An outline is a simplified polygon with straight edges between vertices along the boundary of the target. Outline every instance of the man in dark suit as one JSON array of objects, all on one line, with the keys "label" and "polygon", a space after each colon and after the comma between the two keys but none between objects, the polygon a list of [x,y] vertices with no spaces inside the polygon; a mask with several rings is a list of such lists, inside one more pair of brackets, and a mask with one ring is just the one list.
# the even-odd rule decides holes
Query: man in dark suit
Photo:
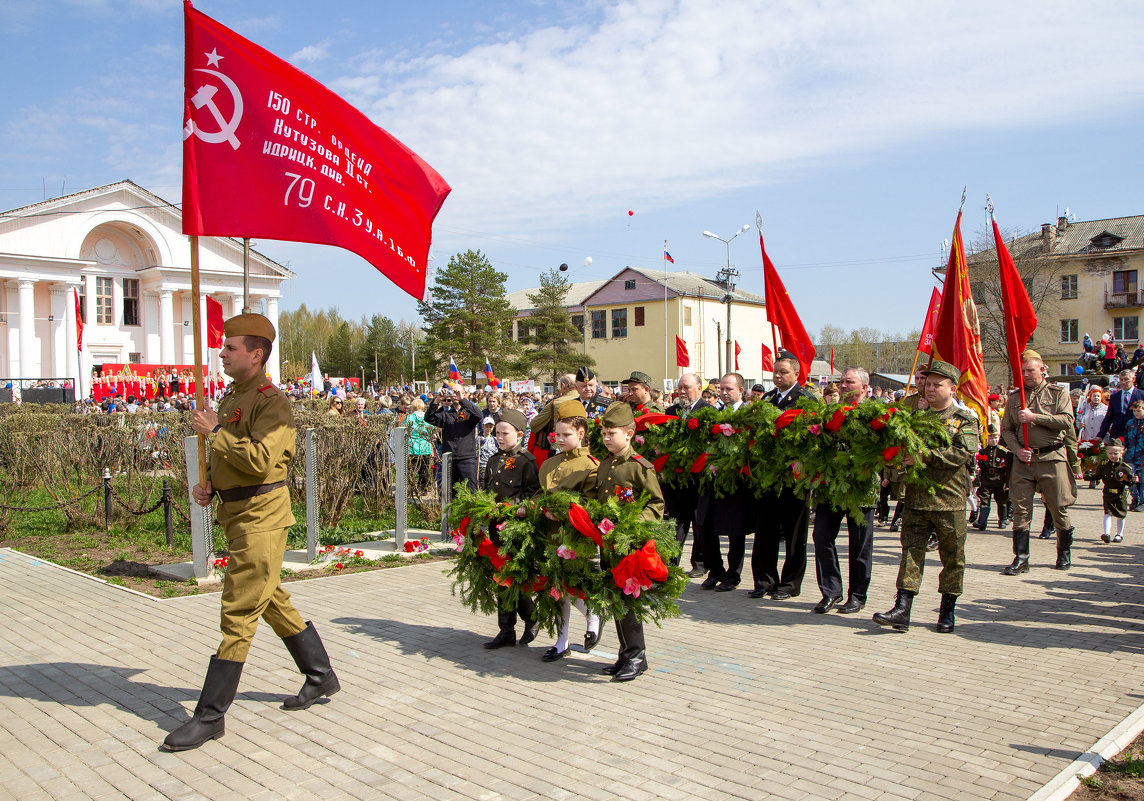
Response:
[{"label": "man in dark suit", "polygon": [[[750,511],[754,500],[751,490],[741,483],[730,495],[717,499],[709,492],[700,502],[700,513],[696,516],[703,521],[704,563],[709,575],[700,587],[723,592],[734,590],[740,582],[745,550],[745,536],[751,529]],[[739,373],[728,373],[722,377],[719,385],[720,397],[725,409],[737,410],[743,405],[746,388],[744,378]],[[724,568],[720,544],[720,535],[725,535],[728,540],[727,564]]]},{"label": "man in dark suit", "polygon": [[[667,515],[676,521],[676,538],[682,550],[676,561],[678,565],[689,529],[692,533],[691,566],[690,576],[696,578],[704,575],[706,571],[703,556],[703,542],[704,520],[697,515],[701,498],[698,488],[693,483],[687,486],[663,486]],[[683,418],[702,408],[710,408],[710,404],[702,399],[699,376],[687,372],[678,381],[679,400],[666,410],[667,414]],[[705,503],[703,512],[708,511]]]},{"label": "man in dark suit", "polygon": [[1101,424],[1098,434],[1101,439],[1113,439],[1124,436],[1125,428],[1134,417],[1130,409],[1132,403],[1137,400],[1144,400],[1144,390],[1134,388],[1134,376],[1132,371],[1124,370],[1119,375],[1119,383],[1120,389],[1112,394],[1106,415]]},{"label": "man in dark suit", "polygon": [[[748,593],[751,598],[760,598],[769,594],[775,600],[785,600],[799,595],[806,570],[809,510],[808,498],[790,489],[765,493],[755,508],[759,511],[751,562],[755,588]],[[773,369],[774,388],[764,396],[763,401],[771,403],[783,410],[793,408],[799,399],[810,395],[798,384],[799,364],[794,354],[784,351],[775,362]],[[778,568],[779,540],[785,542],[785,556],[781,574]]]}]

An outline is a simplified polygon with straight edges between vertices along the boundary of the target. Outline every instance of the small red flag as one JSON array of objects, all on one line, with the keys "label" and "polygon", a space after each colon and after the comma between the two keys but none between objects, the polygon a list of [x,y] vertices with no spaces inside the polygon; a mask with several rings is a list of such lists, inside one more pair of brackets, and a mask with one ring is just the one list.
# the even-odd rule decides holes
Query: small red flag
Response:
[{"label": "small red flag", "polygon": [[213,349],[222,348],[224,335],[224,327],[223,312],[221,303],[210,297],[206,297],[206,313],[207,347]]},{"label": "small red flag", "polygon": [[301,71],[196,10],[185,0],[185,78],[183,145],[183,234],[263,238],[337,245],[360,255],[408,294],[423,299],[432,223],[451,189],[444,179],[415,153],[337,95]]},{"label": "small red flag", "polygon": [[773,371],[774,364],[773,355],[769,347],[762,343],[761,347],[762,369],[764,371]]},{"label": "small red flag", "polygon": [[1018,385],[1022,384],[1021,356],[1030,337],[1037,327],[1037,317],[1022,279],[1003,241],[1003,237],[995,220],[992,222],[1000,269],[1000,283],[1006,330],[1007,345],[1014,383]]},{"label": "small red flag", "polygon": [[795,354],[800,364],[798,383],[805,384],[815,353],[815,348],[801,321],[785,287],[766,252],[763,237],[760,230],[760,246],[764,268],[764,287],[767,319],[781,333],[783,346]]},{"label": "small red flag", "polygon": [[82,310],[78,293],[78,288],[73,287],[75,303],[76,324],[77,338],[77,350],[82,350],[82,345],[84,322],[83,324]]},{"label": "small red flag", "polygon": [[689,367],[689,353],[685,341],[677,335],[676,337],[676,354],[677,366],[682,367]]},{"label": "small red flag", "polygon": [[739,364],[739,356],[741,352],[741,347],[736,339],[734,342],[734,368],[737,372],[740,369]]},{"label": "small red flag", "polygon": [[830,363],[830,368],[831,376],[833,379],[834,367],[835,351],[833,347],[831,348]]},{"label": "small red flag", "polygon": [[917,350],[928,355],[932,355],[932,346],[941,304],[941,292],[935,287],[931,295],[931,299],[924,323]]}]

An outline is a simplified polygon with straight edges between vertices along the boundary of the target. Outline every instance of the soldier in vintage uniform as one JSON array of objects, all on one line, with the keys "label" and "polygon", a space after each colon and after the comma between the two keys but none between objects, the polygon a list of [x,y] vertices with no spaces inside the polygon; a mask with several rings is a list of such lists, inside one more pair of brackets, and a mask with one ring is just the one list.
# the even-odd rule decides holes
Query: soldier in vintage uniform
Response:
[{"label": "soldier in vintage uniform", "polygon": [[[636,500],[645,492],[651,495],[641,514],[642,518],[648,520],[662,520],[664,512],[664,499],[654,467],[648,460],[634,452],[630,444],[635,431],[634,416],[628,404],[618,403],[607,407],[602,418],[604,443],[610,453],[598,465],[596,495],[600,501],[616,495]],[[621,682],[633,680],[647,670],[646,648],[642,623],[637,618],[634,612],[629,612],[623,619],[616,621],[617,635],[621,646],[617,662],[603,669],[604,673],[612,676],[612,681]],[[602,567],[606,570],[611,567],[602,560]]]},{"label": "soldier in vintage uniform", "polygon": [[663,407],[651,397],[651,386],[652,380],[647,373],[640,371],[633,371],[629,378],[619,382],[624,389],[620,399],[627,401],[631,408],[635,417],[650,413],[657,413],[661,414],[665,411]]},{"label": "soldier in vintage uniform", "polygon": [[225,371],[234,381],[215,413],[207,409],[192,413],[192,428],[210,438],[207,485],[195,484],[192,495],[201,506],[209,506],[214,495],[219,497],[218,519],[229,542],[229,560],[221,601],[222,642],[211,660],[200,698],[191,720],[171,733],[162,744],[167,751],[189,750],[224,734],[224,717],[236,694],[243,666],[260,618],[264,618],[282,640],[306,680],[300,692],[282,703],[285,710],[305,709],[324,696],[335,694],[341,687],[313,623],[304,622],[279,581],[289,527],[295,523],[285,477],[295,449],[296,429],[288,398],[263,374],[276,332],[266,316],[242,313],[224,323],[225,338],[220,357]]},{"label": "soldier in vintage uniform", "polygon": [[1002,571],[1006,576],[1029,572],[1030,528],[1034,492],[1039,491],[1046,508],[1053,518],[1057,539],[1056,569],[1067,570],[1071,565],[1071,546],[1074,534],[1067,509],[1076,501],[1076,482],[1074,413],[1067,389],[1045,379],[1042,360],[1036,351],[1026,350],[1022,355],[1022,378],[1025,389],[1025,408],[1021,408],[1020,392],[1011,392],[1002,421],[1002,441],[1014,456],[1010,477],[1010,495],[1014,506],[1013,525],[1013,562]]},{"label": "soldier in vintage uniform", "polygon": [[[926,370],[925,393],[929,409],[946,423],[951,439],[950,445],[932,450],[920,459],[925,467],[926,480],[935,488],[932,495],[923,487],[906,482],[905,508],[901,535],[902,553],[897,580],[897,600],[893,609],[873,616],[875,623],[902,631],[908,631],[913,598],[920,590],[930,530],[936,530],[942,568],[939,578],[941,600],[937,631],[945,634],[954,630],[956,601],[963,589],[967,520],[965,511],[970,485],[968,466],[974,459],[980,442],[977,416],[954,403],[960,371],[951,364],[936,361]],[[906,466],[913,464],[916,458],[907,454],[901,461]]]},{"label": "soldier in vintage uniform", "polygon": [[977,495],[980,504],[974,522],[974,527],[981,531],[986,531],[992,501],[996,501],[998,512],[998,528],[1004,528],[1007,522],[1009,502],[1009,492],[1008,485],[1012,462],[1012,454],[1000,445],[1000,432],[989,434],[988,445],[982,448],[977,457],[979,467]]},{"label": "soldier in vintage uniform", "polygon": [[[485,486],[498,502],[523,502],[535,495],[539,488],[538,470],[534,456],[522,448],[522,439],[527,423],[525,415],[516,409],[505,409],[500,412],[494,431],[499,451],[488,459],[484,479]],[[528,594],[521,592],[516,610],[504,609],[504,599],[498,596],[498,635],[483,646],[489,650],[518,644],[515,629],[518,612],[524,624],[524,631],[518,643],[523,646],[533,641],[538,633],[538,625],[534,616],[534,602]],[[500,547],[495,528],[490,526],[489,537]]]}]

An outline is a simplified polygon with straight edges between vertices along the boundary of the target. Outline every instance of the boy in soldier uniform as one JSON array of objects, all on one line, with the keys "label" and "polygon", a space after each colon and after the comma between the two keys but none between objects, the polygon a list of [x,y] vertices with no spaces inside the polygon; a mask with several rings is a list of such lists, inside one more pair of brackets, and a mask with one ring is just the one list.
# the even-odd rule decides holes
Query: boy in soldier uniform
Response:
[{"label": "boy in soldier uniform", "polygon": [[[532,497],[539,489],[538,471],[534,456],[522,448],[521,440],[527,423],[524,413],[514,409],[504,409],[499,414],[499,421],[495,424],[494,433],[498,450],[487,462],[482,483],[498,502],[510,501],[522,502]],[[494,639],[484,644],[486,649],[495,649],[518,644],[515,629],[518,611],[526,628],[518,643],[523,646],[533,641],[538,633],[538,625],[535,620],[533,599],[521,591],[516,610],[505,609],[505,599],[499,595],[497,600],[499,633]],[[500,547],[495,528],[490,526],[489,537]],[[523,507],[518,513],[523,515]]]},{"label": "boy in soldier uniform", "polygon": [[[612,496],[638,500],[645,491],[650,497],[640,515],[647,520],[662,520],[664,511],[664,499],[653,465],[646,459],[633,451],[630,445],[635,429],[633,412],[628,404],[618,403],[608,406],[602,418],[602,436],[609,455],[601,461],[597,470],[596,496],[600,501]],[[646,649],[642,624],[633,611],[615,623],[621,648],[617,662],[602,671],[612,676],[612,681],[623,682],[633,680],[647,670]],[[602,564],[605,570],[611,565]]]},{"label": "boy in soldier uniform", "polygon": [[[1098,469],[1098,478],[1103,482],[1104,532],[1100,538],[1106,543],[1122,541],[1126,518],[1129,506],[1130,489],[1140,480],[1131,467],[1123,460],[1124,448],[1120,440],[1115,440],[1106,447],[1106,459]],[[1114,536],[1111,529],[1113,519],[1116,519],[1117,530]]]}]

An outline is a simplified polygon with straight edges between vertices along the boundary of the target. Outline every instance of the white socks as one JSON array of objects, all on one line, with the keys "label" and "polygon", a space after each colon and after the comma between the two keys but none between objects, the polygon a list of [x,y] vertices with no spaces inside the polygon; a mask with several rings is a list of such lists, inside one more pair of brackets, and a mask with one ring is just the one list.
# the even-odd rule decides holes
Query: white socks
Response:
[{"label": "white socks", "polygon": [[1117,531],[1116,538],[1122,538],[1124,531],[1126,522],[1126,518],[1117,518]]},{"label": "white socks", "polygon": [[558,652],[568,649],[571,617],[571,610],[573,606],[587,617],[587,631],[598,634],[600,630],[601,619],[599,615],[589,612],[584,600],[578,599],[571,601],[566,597],[563,601],[563,621],[559,637],[554,646]]},{"label": "white socks", "polygon": [[1111,529],[1113,516],[1105,514],[1104,517],[1104,530],[1105,538],[1111,539]]}]

